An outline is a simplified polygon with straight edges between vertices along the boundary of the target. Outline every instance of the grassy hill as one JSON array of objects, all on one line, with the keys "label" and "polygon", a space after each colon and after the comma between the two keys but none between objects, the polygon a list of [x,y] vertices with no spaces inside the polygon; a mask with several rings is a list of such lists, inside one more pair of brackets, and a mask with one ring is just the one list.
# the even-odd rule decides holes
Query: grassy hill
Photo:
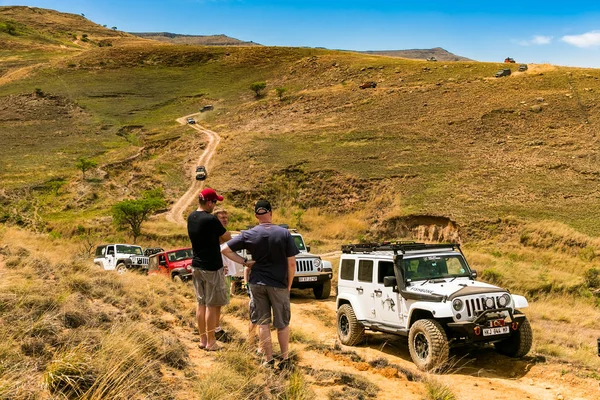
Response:
[{"label": "grassy hill", "polygon": [[258,46],[259,44],[252,42],[244,41],[221,34],[217,35],[191,35],[177,34],[165,32],[139,32],[133,33],[130,34],[144,38],[175,44],[186,44],[204,46],[235,46],[239,45],[246,46]]},{"label": "grassy hill", "polygon": [[[410,238],[431,241],[460,240],[483,278],[530,296],[537,352],[595,366],[592,339],[597,332],[590,321],[598,320],[598,295],[600,196],[595,186],[600,176],[597,141],[600,70],[530,65],[528,71],[497,79],[492,75],[506,64],[468,61],[428,63],[424,61],[319,49],[272,47],[210,47],[166,44],[139,38],[91,23],[82,17],[26,7],[0,7],[0,134],[4,150],[0,162],[0,222],[34,231],[59,242],[77,242],[83,234],[96,241],[128,241],[128,233],[113,227],[109,209],[119,200],[139,196],[144,190],[161,187],[170,204],[180,197],[190,184],[189,170],[202,150],[205,138],[174,120],[196,112],[211,103],[215,110],[197,115],[197,121],[223,137],[206,184],[225,194],[233,230],[254,222],[249,206],[264,195],[273,200],[277,221],[300,227],[317,252],[339,249],[341,242]],[[184,228],[167,223],[159,214],[143,227],[142,245],[172,246],[186,244]],[[99,167],[83,175],[74,167],[78,157],[95,159]],[[583,311],[582,319],[565,316],[561,303]],[[262,80],[268,85],[264,94],[257,98],[249,85]],[[359,89],[360,83],[377,81],[375,89]],[[546,332],[565,331],[558,341]],[[286,89],[279,98],[276,88]]]},{"label": "grassy hill", "polygon": [[440,47],[429,49],[420,49],[398,50],[362,51],[362,53],[395,57],[399,57],[423,60],[431,57],[435,57],[437,61],[474,61],[464,57],[458,56]]}]

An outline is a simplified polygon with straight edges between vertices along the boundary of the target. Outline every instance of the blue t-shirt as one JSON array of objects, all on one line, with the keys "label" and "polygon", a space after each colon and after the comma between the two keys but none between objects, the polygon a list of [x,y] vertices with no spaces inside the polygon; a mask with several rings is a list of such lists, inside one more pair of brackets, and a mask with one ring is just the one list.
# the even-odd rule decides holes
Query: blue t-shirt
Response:
[{"label": "blue t-shirt", "polygon": [[291,235],[288,230],[277,225],[269,224],[261,224],[249,230],[243,231],[239,235],[227,242],[228,247],[235,252],[245,249],[252,254],[252,258],[256,263],[252,266],[250,274],[249,283],[281,288],[288,288],[288,264],[287,259],[298,254],[299,252]]}]

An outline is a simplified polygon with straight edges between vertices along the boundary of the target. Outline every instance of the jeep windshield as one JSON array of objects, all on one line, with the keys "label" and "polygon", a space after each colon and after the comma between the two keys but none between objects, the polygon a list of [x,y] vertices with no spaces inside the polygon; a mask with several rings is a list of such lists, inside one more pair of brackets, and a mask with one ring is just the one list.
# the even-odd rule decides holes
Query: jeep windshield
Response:
[{"label": "jeep windshield", "polygon": [[142,248],[140,246],[124,245],[117,245],[117,253],[135,255],[142,256],[143,254]]},{"label": "jeep windshield", "polygon": [[306,251],[306,247],[304,242],[302,236],[298,235],[292,235],[294,242],[299,251],[302,252]]},{"label": "jeep windshield", "polygon": [[168,258],[169,262],[172,262],[184,260],[193,258],[193,253],[191,248],[187,249],[183,249],[168,253]]},{"label": "jeep windshield", "polygon": [[406,279],[413,281],[445,278],[468,277],[472,274],[463,257],[458,255],[428,255],[415,258],[407,258],[402,260],[402,268]]}]

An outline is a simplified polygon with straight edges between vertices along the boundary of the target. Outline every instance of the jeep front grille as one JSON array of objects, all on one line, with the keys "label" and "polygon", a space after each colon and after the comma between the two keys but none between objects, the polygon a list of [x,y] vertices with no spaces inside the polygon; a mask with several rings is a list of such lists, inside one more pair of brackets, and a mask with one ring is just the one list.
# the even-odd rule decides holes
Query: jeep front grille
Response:
[{"label": "jeep front grille", "polygon": [[304,259],[298,260],[297,258],[296,263],[296,272],[313,272],[313,260],[311,259]]},{"label": "jeep front grille", "polygon": [[[487,296],[483,297],[470,298],[465,299],[465,303],[467,312],[467,317],[472,318],[476,317],[484,311],[489,309],[493,309],[500,308],[498,304],[498,298],[501,296]],[[491,298],[494,304],[493,307],[489,308],[485,305],[486,298]]]},{"label": "jeep front grille", "polygon": [[139,256],[135,257],[131,257],[132,263],[136,265],[147,265],[149,261],[149,257]]}]

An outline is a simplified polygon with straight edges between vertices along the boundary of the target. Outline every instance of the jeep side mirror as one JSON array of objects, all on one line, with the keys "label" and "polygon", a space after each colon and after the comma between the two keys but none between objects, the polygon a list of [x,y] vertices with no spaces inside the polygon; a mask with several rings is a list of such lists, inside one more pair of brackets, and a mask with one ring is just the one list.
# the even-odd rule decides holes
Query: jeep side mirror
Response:
[{"label": "jeep side mirror", "polygon": [[311,247],[309,246],[311,245],[307,245],[306,248],[307,252],[310,252]]},{"label": "jeep side mirror", "polygon": [[476,279],[477,277],[477,272],[476,270],[472,270],[471,273],[471,277],[472,279]]},{"label": "jeep side mirror", "polygon": [[385,276],[384,279],[384,287],[392,287],[396,286],[397,282],[396,277],[394,276]]}]

